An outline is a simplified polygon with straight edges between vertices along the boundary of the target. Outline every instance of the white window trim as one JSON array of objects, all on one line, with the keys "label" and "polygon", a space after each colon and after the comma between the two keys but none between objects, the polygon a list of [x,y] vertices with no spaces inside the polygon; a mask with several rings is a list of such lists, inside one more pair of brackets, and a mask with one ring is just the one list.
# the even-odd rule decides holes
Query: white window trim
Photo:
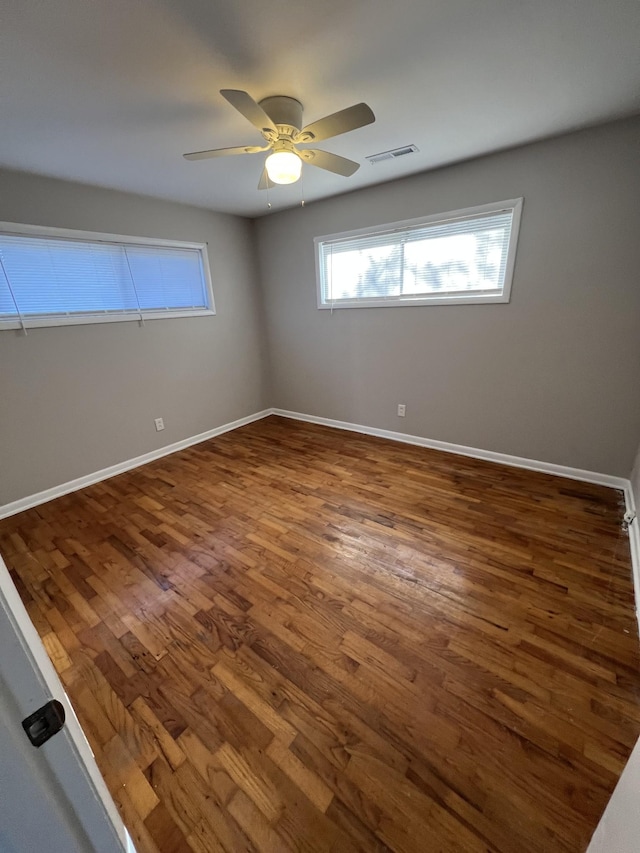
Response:
[{"label": "white window trim", "polygon": [[[510,299],[523,202],[523,197],[498,202],[380,225],[327,235],[314,238],[317,297],[317,308],[329,310],[349,308],[396,307],[406,307],[430,305],[480,304],[508,303]],[[480,291],[456,294],[412,297],[408,295],[390,299],[371,297],[349,300],[342,299],[334,301],[323,302],[323,272],[321,262],[320,244],[326,241],[362,236],[370,236],[380,232],[400,231],[418,225],[422,225],[489,213],[496,213],[508,209],[513,209],[512,225],[505,270],[504,286],[501,295],[494,292],[484,294]]]},{"label": "white window trim", "polygon": [[44,237],[53,237],[97,243],[121,243],[140,246],[157,246],[173,248],[195,249],[200,252],[202,267],[209,304],[209,308],[186,309],[168,309],[160,311],[132,310],[128,312],[116,311],[40,315],[26,318],[24,323],[20,320],[0,320],[0,330],[13,329],[95,324],[114,322],[124,322],[204,316],[212,316],[216,314],[210,269],[208,257],[207,244],[157,238],[143,237],[51,227],[9,222],[0,222],[0,234],[15,234],[23,236]]}]

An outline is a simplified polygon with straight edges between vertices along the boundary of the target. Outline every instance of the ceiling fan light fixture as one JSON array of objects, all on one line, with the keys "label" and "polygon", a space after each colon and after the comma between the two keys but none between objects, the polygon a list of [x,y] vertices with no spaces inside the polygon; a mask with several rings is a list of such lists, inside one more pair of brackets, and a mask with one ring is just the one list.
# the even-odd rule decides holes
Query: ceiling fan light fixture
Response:
[{"label": "ceiling fan light fixture", "polygon": [[373,111],[363,102],[333,113],[302,128],[302,104],[296,99],[282,95],[269,96],[258,103],[246,92],[241,90],[223,89],[219,93],[260,132],[266,145],[239,146],[191,152],[183,155],[188,160],[198,160],[240,154],[255,154],[271,150],[266,159],[258,184],[258,190],[264,190],[274,185],[292,184],[300,179],[303,162],[328,172],[347,177],[352,176],[359,167],[359,163],[320,149],[297,149],[296,145],[325,140],[363,127],[375,121]]},{"label": "ceiling fan light fixture", "polygon": [[285,150],[283,151],[276,151],[267,157],[265,163],[265,167],[269,178],[273,183],[280,184],[290,184],[296,182],[300,178],[302,166],[302,162],[299,156],[295,152]]}]

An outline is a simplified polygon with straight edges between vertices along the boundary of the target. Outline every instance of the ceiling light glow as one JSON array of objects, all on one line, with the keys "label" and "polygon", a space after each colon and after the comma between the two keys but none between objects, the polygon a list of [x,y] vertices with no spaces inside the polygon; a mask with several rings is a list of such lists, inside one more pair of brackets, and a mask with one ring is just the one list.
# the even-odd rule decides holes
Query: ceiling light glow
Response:
[{"label": "ceiling light glow", "polygon": [[293,152],[284,150],[285,151],[277,151],[271,154],[266,158],[265,167],[269,178],[273,183],[280,184],[288,184],[296,182],[300,177],[301,174],[302,162],[299,156]]}]

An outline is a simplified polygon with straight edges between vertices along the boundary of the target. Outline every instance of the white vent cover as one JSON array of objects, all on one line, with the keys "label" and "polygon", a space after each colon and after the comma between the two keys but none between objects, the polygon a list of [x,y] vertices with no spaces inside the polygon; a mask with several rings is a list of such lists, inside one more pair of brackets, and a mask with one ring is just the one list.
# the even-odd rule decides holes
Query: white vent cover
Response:
[{"label": "white vent cover", "polygon": [[371,164],[375,164],[387,160],[393,159],[411,154],[418,151],[417,145],[410,145],[368,156],[366,158]]}]

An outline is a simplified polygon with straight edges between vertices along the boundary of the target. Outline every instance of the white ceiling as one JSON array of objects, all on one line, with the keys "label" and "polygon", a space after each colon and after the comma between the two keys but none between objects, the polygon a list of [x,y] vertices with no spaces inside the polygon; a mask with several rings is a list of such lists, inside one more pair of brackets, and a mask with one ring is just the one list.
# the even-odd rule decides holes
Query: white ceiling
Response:
[{"label": "white ceiling", "polygon": [[[305,105],[305,123],[364,100],[376,113],[376,123],[318,146],[361,162],[368,155],[414,142],[420,152],[400,160],[363,165],[352,178],[343,178],[305,165],[302,188],[307,202],[590,124],[640,111],[640,2],[634,0],[299,0],[3,0],[0,24],[0,165],[177,200],[218,210],[252,216],[266,214],[266,194],[256,189],[264,154],[187,163],[182,152],[218,147],[261,143],[259,134],[217,93],[220,88],[244,88],[257,100],[276,93],[296,97]],[[270,191],[273,209],[289,207],[300,202],[301,184]]]}]

